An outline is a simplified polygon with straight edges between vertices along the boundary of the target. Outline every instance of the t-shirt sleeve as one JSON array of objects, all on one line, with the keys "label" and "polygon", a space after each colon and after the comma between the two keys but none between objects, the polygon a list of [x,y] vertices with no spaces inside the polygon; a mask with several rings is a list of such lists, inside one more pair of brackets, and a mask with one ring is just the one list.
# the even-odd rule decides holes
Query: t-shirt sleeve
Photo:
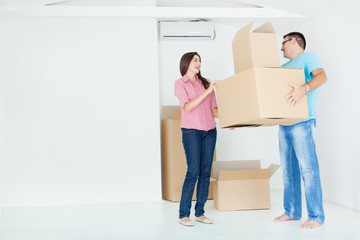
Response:
[{"label": "t-shirt sleeve", "polygon": [[175,83],[174,89],[175,95],[178,99],[181,106],[183,108],[186,103],[191,101],[184,87],[177,81]]},{"label": "t-shirt sleeve", "polygon": [[215,91],[213,89],[212,93],[212,97],[211,108],[217,108],[217,103]]},{"label": "t-shirt sleeve", "polygon": [[315,53],[309,53],[307,59],[308,57],[307,62],[307,69],[309,73],[313,73],[311,72],[317,69],[322,68],[323,68],[323,67],[319,58]]}]

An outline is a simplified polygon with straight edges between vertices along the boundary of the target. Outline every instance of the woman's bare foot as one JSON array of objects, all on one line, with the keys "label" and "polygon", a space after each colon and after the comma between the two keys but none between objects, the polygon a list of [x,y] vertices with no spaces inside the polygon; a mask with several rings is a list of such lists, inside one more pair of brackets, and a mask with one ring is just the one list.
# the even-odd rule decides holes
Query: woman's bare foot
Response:
[{"label": "woman's bare foot", "polygon": [[298,220],[298,219],[291,218],[285,214],[284,214],[280,216],[275,218],[274,221],[277,222],[283,222],[287,221]]},{"label": "woman's bare foot", "polygon": [[311,220],[307,220],[307,221],[299,226],[299,228],[306,229],[311,229],[321,227],[323,224],[322,223]]}]

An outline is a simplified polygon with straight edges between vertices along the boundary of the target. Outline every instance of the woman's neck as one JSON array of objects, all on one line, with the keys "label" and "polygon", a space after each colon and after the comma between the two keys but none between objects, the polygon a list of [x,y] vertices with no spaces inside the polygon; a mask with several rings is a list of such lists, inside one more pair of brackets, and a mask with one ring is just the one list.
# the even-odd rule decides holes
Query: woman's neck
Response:
[{"label": "woman's neck", "polygon": [[188,73],[186,73],[186,75],[192,83],[194,83],[196,79],[196,74]]}]

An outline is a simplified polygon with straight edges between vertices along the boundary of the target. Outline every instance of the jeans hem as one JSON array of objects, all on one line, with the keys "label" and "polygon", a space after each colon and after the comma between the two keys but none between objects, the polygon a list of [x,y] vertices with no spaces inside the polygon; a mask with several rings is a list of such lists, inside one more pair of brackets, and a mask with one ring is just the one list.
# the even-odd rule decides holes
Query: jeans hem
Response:
[{"label": "jeans hem", "polygon": [[301,219],[301,216],[295,216],[295,215],[290,213],[286,211],[285,212],[284,214],[289,217],[295,219],[299,219],[297,220]]},{"label": "jeans hem", "polygon": [[186,217],[190,217],[190,215],[185,215],[181,216],[180,214],[179,219]]}]

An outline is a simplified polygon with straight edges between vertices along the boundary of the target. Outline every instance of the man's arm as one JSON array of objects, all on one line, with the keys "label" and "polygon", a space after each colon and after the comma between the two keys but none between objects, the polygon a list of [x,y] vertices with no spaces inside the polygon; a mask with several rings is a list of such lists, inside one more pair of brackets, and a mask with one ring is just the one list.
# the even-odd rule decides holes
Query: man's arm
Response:
[{"label": "man's arm", "polygon": [[[304,85],[300,85],[289,83],[290,86],[293,87],[293,91],[288,95],[286,97],[291,106],[295,106],[300,100],[302,97],[306,95],[306,89],[307,91],[305,84]],[[315,90],[327,81],[327,77],[325,71],[321,68],[319,68],[312,71],[313,76],[314,75],[313,79],[309,82],[307,84],[309,88],[309,92]]]},{"label": "man's arm", "polygon": [[[314,78],[308,83],[307,84],[309,88],[309,91],[312,91],[316,89],[322,85],[327,81],[327,77],[325,71],[321,68],[311,71],[314,76]],[[306,92],[306,89],[305,90]]]}]

